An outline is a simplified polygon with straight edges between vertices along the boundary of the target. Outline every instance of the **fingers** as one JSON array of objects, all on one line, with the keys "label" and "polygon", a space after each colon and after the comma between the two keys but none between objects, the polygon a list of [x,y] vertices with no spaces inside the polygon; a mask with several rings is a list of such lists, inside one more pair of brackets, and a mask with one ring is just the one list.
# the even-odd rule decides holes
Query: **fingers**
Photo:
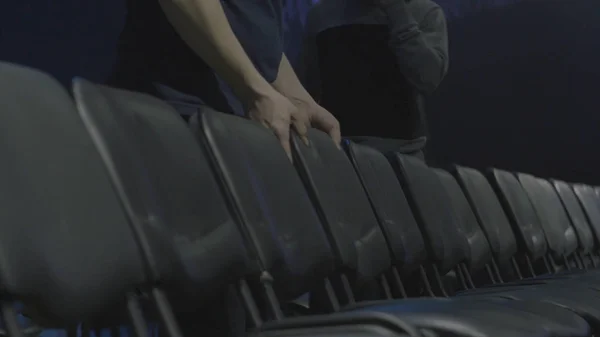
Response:
[{"label": "fingers", "polygon": [[340,127],[338,123],[334,124],[328,132],[328,133],[338,148],[339,149],[341,149],[341,131]]},{"label": "fingers", "polygon": [[288,121],[287,123],[283,122],[279,122],[271,126],[271,128],[274,132],[280,143],[287,155],[291,162],[292,160],[292,154],[290,142],[290,124]]},{"label": "fingers", "polygon": [[285,140],[284,139],[280,139],[281,144],[283,148],[287,155],[290,162],[293,162],[292,152],[289,139]]},{"label": "fingers", "polygon": [[321,108],[318,114],[316,114],[312,121],[313,126],[322,131],[328,133],[338,148],[341,149],[341,130],[340,125],[336,118],[330,113],[326,110]]},{"label": "fingers", "polygon": [[255,115],[257,114],[256,110],[252,109],[248,111],[248,118],[255,121],[259,123],[265,127],[271,129],[271,126],[270,126],[268,121],[259,115],[260,116]]},{"label": "fingers", "polygon": [[309,119],[306,115],[299,113],[297,113],[294,117],[293,115],[292,123],[293,127],[298,134],[307,147],[309,145],[308,134]]}]

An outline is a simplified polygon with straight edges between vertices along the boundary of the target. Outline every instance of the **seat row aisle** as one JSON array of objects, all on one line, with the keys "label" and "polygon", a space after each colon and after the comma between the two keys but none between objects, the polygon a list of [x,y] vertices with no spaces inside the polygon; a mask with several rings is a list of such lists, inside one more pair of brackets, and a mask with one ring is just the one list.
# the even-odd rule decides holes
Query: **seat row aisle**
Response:
[{"label": "seat row aisle", "polygon": [[[311,336],[402,337],[458,336],[591,337],[600,332],[600,198],[595,188],[495,169],[484,172],[459,166],[446,170],[429,167],[419,159],[396,153],[384,153],[347,141],[339,147],[320,131],[309,130],[309,145],[292,136],[293,164],[269,130],[250,120],[213,111],[204,112],[187,125],[169,104],[148,95],[100,86],[81,79],[74,80],[71,94],[50,76],[29,68],[0,63],[1,142],[0,188],[0,281],[3,288],[2,316],[10,337],[20,337],[23,333],[16,322],[15,302],[23,303],[23,313],[45,327],[72,329],[82,322],[85,331],[128,324],[138,337],[149,337],[148,322],[159,322],[164,336],[215,335],[213,331],[189,330],[189,319],[201,321],[226,294],[233,294],[245,311],[245,317],[223,312],[242,335],[272,337]],[[309,304],[297,300],[308,292]]]}]

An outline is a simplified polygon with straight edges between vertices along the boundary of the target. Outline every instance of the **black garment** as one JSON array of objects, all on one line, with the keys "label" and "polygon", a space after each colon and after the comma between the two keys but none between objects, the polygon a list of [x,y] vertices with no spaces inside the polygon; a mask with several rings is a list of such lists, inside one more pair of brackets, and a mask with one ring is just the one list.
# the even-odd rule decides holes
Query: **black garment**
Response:
[{"label": "black garment", "polygon": [[399,142],[383,146],[404,149],[406,144],[413,146],[417,141],[422,148],[426,131],[422,96],[434,91],[446,74],[448,67],[448,41],[445,17],[441,8],[432,0],[393,0],[382,6],[376,6],[372,1],[354,0],[321,0],[311,10],[307,19],[307,31],[303,51],[302,61],[299,66],[301,78],[311,94],[321,101],[340,120],[343,136],[367,136],[375,139],[375,144],[382,145],[382,138],[393,138]]},{"label": "black garment", "polygon": [[320,104],[338,118],[344,134],[350,136],[374,136],[386,138],[413,139],[425,136],[425,121],[419,93],[406,79],[400,70],[394,55],[388,46],[389,36],[388,27],[383,25],[346,25],[327,29],[316,36],[320,74],[321,94]]},{"label": "black garment", "polygon": [[[178,92],[188,95],[217,110],[238,113],[241,106],[233,94],[213,72],[211,68],[184,42],[167,19],[157,0],[127,0],[127,16],[125,26],[119,39],[117,50],[118,55],[116,64],[108,84],[121,88],[148,93],[176,101],[190,101],[195,104],[199,101],[195,99],[181,99],[182,95],[170,95]],[[281,0],[221,0],[221,3],[234,32],[258,71],[270,82],[275,81],[283,52],[282,6]],[[158,93],[157,84],[166,89]]]}]

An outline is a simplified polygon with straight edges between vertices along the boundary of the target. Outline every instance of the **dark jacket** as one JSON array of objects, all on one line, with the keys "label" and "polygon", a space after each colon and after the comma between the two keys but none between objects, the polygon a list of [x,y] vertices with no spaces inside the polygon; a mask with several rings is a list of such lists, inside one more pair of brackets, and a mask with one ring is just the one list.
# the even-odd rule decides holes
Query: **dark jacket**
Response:
[{"label": "dark jacket", "polygon": [[312,9],[307,20],[307,31],[301,64],[298,71],[309,92],[337,117],[345,135],[411,139],[423,138],[426,134],[422,96],[433,92],[444,78],[448,68],[448,43],[446,21],[442,9],[431,0],[413,0],[407,3],[403,0],[399,0],[384,8],[378,8],[364,0],[323,0]]}]

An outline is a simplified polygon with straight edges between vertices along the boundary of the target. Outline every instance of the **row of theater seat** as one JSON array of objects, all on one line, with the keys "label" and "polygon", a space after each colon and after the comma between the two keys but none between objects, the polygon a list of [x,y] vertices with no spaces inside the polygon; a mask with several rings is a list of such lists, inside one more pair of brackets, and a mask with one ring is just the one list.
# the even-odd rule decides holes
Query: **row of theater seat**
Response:
[{"label": "row of theater seat", "polygon": [[[99,86],[80,79],[74,81],[72,96],[48,75],[20,66],[0,63],[0,181],[0,280],[2,287],[2,318],[11,337],[23,335],[15,320],[14,301],[23,302],[25,314],[47,327],[71,327],[83,321],[89,329],[129,321],[138,337],[148,337],[147,322],[159,319],[168,337],[182,337],[179,318],[205,310],[228,289],[234,286],[248,314],[248,335],[271,336],[582,336],[592,336],[600,331],[600,273],[596,270],[600,248],[600,198],[594,188],[493,169],[485,173],[458,166],[449,171],[431,168],[418,159],[398,154],[385,154],[346,140],[340,150],[326,135],[310,129],[308,145],[293,139],[293,166],[270,131],[255,122],[208,110],[187,126],[167,103],[146,95]],[[309,291],[311,295],[309,306],[294,301]]]}]

